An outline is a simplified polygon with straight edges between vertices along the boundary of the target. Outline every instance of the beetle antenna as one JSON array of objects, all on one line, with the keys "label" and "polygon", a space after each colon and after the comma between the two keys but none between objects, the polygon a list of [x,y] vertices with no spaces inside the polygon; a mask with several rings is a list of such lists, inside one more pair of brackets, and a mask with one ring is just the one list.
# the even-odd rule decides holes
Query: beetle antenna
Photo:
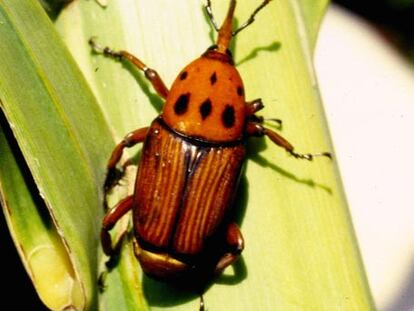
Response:
[{"label": "beetle antenna", "polygon": [[264,0],[253,12],[247,21],[239,27],[239,28],[232,32],[232,36],[234,36],[254,22],[255,18],[255,17],[259,11],[265,7],[271,0]]},{"label": "beetle antenna", "polygon": [[207,0],[205,7],[206,12],[214,29],[218,32],[217,47],[217,51],[225,53],[228,48],[230,44],[231,38],[247,27],[255,21],[255,16],[272,0],[264,0],[253,12],[250,16],[247,21],[234,31],[232,30],[232,26],[235,8],[236,4],[236,0],[231,0],[227,14],[227,15],[221,27],[219,28],[212,11],[211,0]]},{"label": "beetle antenna", "polygon": [[212,25],[216,31],[217,32],[219,32],[219,28],[217,23],[214,17],[212,10],[211,4],[211,0],[207,0],[207,2],[205,6],[205,8],[207,15],[209,18]]}]

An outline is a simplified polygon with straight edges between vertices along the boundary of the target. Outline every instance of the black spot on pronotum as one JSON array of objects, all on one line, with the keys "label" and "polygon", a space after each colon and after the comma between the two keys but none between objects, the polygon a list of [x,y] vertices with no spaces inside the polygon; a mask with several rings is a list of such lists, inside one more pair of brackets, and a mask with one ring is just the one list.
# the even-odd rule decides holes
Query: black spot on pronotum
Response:
[{"label": "black spot on pronotum", "polygon": [[181,95],[180,96],[177,100],[174,105],[174,110],[177,115],[181,115],[185,113],[187,111],[188,107],[189,100],[190,96],[190,93],[186,93]]},{"label": "black spot on pronotum", "polygon": [[186,79],[188,74],[187,71],[185,71],[181,73],[179,77],[180,80],[185,80]]},{"label": "black spot on pronotum", "polygon": [[237,93],[239,96],[243,96],[244,92],[244,91],[243,87],[239,86],[237,88]]},{"label": "black spot on pronotum", "polygon": [[230,105],[226,105],[226,106],[222,114],[222,121],[224,125],[227,128],[232,128],[235,122],[235,114],[234,107]]},{"label": "black spot on pronotum", "polygon": [[214,85],[216,83],[217,79],[217,76],[215,71],[210,77],[210,81],[211,85]]},{"label": "black spot on pronotum", "polygon": [[211,114],[212,108],[211,100],[208,97],[200,106],[199,110],[202,118],[204,120]]}]

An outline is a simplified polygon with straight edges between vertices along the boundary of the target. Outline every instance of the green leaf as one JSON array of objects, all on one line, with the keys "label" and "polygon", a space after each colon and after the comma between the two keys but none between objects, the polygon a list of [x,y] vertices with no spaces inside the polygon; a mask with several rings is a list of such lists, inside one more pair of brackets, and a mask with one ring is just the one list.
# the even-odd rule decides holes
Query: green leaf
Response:
[{"label": "green leaf", "polygon": [[[55,31],[53,26],[37,1],[13,1],[5,0],[0,2],[0,67],[0,93],[1,107],[27,164],[37,189],[27,185],[27,171],[21,171],[23,159],[11,153],[4,142],[1,148],[3,165],[1,181],[3,204],[12,231],[23,261],[43,302],[52,309],[61,309],[66,306],[58,303],[67,303],[79,310],[93,308],[97,301],[97,249],[102,211],[101,204],[102,194],[100,190],[103,181],[105,163],[113,143],[105,120],[83,77]],[[74,291],[69,290],[58,292],[62,289],[55,286],[54,280],[59,278],[72,279]],[[8,163],[12,164],[15,179],[7,180]],[[50,219],[44,217],[44,205],[50,214]]]},{"label": "green leaf", "polygon": [[[311,163],[294,159],[265,139],[252,139],[249,144],[250,154],[244,181],[240,189],[238,203],[241,228],[246,240],[246,248],[240,261],[213,284],[205,295],[207,308],[213,310],[275,310],[328,310],[334,308],[345,310],[373,310],[373,305],[363,268],[335,162],[320,158]],[[200,55],[212,42],[212,32],[203,13],[201,1],[149,1],[131,2],[111,0],[105,10],[90,1],[79,1],[67,8],[57,21],[57,27],[86,76],[117,139],[134,129],[148,125],[161,109],[162,103],[140,72],[113,60],[91,54],[86,42],[92,36],[97,36],[99,42],[112,48],[128,50],[157,70],[169,86],[183,66]],[[309,152],[332,150],[310,57],[326,1],[319,1],[314,8],[309,2],[282,1],[274,1],[257,16],[256,22],[237,36],[233,51],[238,68],[244,78],[247,97],[251,99],[261,97],[266,106],[262,113],[267,117],[281,117],[284,122],[283,135],[296,146],[298,151]],[[193,310],[198,308],[198,297],[172,286],[143,277],[143,292],[152,311],[172,306],[176,310]],[[123,284],[125,292],[124,297],[111,297],[117,302],[129,300],[131,290],[137,284],[127,279],[118,279],[107,283],[108,291]],[[246,20],[259,2],[239,2],[236,13],[239,24]],[[228,1],[213,1],[213,8],[218,22],[223,18]]]},{"label": "green leaf", "polygon": [[310,50],[313,52],[316,44],[318,33],[319,27],[329,3],[329,0],[298,0],[300,1],[291,0],[290,2],[293,9],[297,15],[297,26],[298,30],[304,30],[308,33],[301,38],[309,43]]},{"label": "green leaf", "polygon": [[[84,297],[69,257],[44,203],[40,197],[23,158],[16,145],[4,119],[3,118],[0,136],[0,180],[1,200],[6,219],[17,248],[27,271],[35,286],[43,302],[51,309],[58,310],[71,305],[80,308],[84,303]],[[8,132],[8,140],[4,132]]]},{"label": "green leaf", "polygon": [[50,18],[54,19],[59,13],[63,7],[67,4],[73,0],[38,0],[49,16]]}]

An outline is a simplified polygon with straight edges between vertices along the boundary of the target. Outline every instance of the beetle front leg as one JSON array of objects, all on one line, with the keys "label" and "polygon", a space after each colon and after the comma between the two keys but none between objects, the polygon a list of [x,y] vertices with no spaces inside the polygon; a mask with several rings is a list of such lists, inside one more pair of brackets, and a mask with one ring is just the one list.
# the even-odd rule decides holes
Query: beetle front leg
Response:
[{"label": "beetle front leg", "polygon": [[264,108],[263,102],[262,102],[261,98],[258,98],[246,103],[247,111],[247,115],[249,122],[262,124],[265,121],[272,121],[277,124],[279,130],[280,129],[282,128],[282,120],[275,118],[266,118],[266,119],[262,116],[258,116],[254,114]]},{"label": "beetle front leg", "polygon": [[258,98],[251,101],[247,102],[246,101],[247,111],[247,115],[250,117],[258,117],[254,115],[257,112],[263,109],[264,107],[263,103],[261,98]]},{"label": "beetle front leg", "polygon": [[239,228],[236,223],[230,223],[227,229],[226,234],[226,245],[230,252],[225,253],[220,259],[215,269],[215,274],[217,275],[221,274],[224,269],[236,261],[239,257],[244,248],[244,240]]},{"label": "beetle front leg", "polygon": [[294,151],[294,146],[290,143],[284,138],[275,132],[271,130],[266,128],[259,123],[249,122],[247,125],[247,134],[251,136],[255,136],[260,137],[265,135],[271,139],[275,144],[283,148],[290,154],[296,158],[301,159],[305,159],[311,161],[315,157],[324,156],[329,158],[333,158],[332,157],[331,153],[327,152],[301,154]]},{"label": "beetle front leg", "polygon": [[104,253],[110,257],[113,253],[114,249],[112,243],[111,237],[109,232],[115,225],[120,218],[125,215],[128,211],[132,209],[133,197],[132,195],[123,199],[108,212],[105,216],[102,223],[101,236],[101,242]]},{"label": "beetle front leg", "polygon": [[112,153],[107,165],[107,172],[106,179],[104,185],[104,190],[106,194],[119,179],[122,175],[122,172],[117,171],[116,166],[118,162],[119,162],[123,152],[123,149],[132,147],[137,144],[144,141],[150,127],[146,127],[134,131],[127,134],[124,138],[115,148]]},{"label": "beetle front leg", "polygon": [[99,45],[95,42],[95,38],[92,37],[88,42],[92,48],[94,52],[120,60],[124,59],[132,63],[135,67],[144,72],[145,76],[151,83],[156,91],[158,95],[165,99],[167,98],[169,92],[168,88],[167,88],[159,75],[155,70],[150,68],[139,59],[133,55],[126,51],[120,50],[122,51],[114,51],[108,47],[103,47]]}]

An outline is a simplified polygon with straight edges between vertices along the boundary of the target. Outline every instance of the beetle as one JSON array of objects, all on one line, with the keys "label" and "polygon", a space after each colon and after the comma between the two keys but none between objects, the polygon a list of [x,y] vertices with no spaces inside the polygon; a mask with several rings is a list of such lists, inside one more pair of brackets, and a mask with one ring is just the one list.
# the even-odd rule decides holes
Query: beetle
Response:
[{"label": "beetle", "polygon": [[105,193],[112,187],[123,150],[139,143],[144,143],[138,167],[133,194],[123,199],[110,210],[103,219],[101,242],[105,254],[112,255],[113,247],[109,232],[120,218],[132,209],[133,214],[134,250],[144,272],[151,277],[164,280],[175,280],[194,274],[218,275],[239,257],[244,247],[243,237],[237,225],[231,219],[233,202],[246,155],[246,143],[249,137],[256,136],[260,137],[267,136],[274,143],[283,148],[295,158],[309,160],[317,156],[332,156],[327,152],[308,154],[297,153],[289,142],[277,133],[265,127],[263,118],[255,114],[264,107],[261,99],[246,101],[242,78],[235,67],[229,45],[233,37],[252,23],[257,13],[271,1],[266,0],[261,3],[242,26],[233,32],[232,27],[236,1],[231,0],[227,14],[221,27],[216,25],[209,0],[206,5],[207,14],[218,35],[216,43],[201,56],[182,69],[169,90],[156,71],[148,67],[140,59],[125,51],[117,51],[98,45],[93,38],[90,43],[94,51],[103,55],[130,62],[143,72],[158,94],[165,102],[162,112],[149,126],[131,132],[115,147],[107,166],[108,171],[105,186]]}]

